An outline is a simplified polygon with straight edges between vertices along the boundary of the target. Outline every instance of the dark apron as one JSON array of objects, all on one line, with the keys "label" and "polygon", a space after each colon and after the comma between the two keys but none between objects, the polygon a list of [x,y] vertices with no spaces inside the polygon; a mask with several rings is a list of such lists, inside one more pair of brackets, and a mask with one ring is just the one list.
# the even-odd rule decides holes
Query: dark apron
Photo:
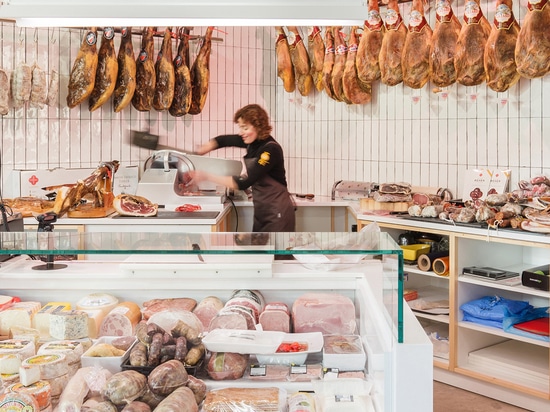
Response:
[{"label": "dark apron", "polygon": [[[289,193],[285,186],[268,175],[266,175],[255,183],[252,187],[252,197],[254,208],[253,232],[295,232],[295,206]],[[245,159],[245,164],[247,167],[258,161],[257,159]]]}]

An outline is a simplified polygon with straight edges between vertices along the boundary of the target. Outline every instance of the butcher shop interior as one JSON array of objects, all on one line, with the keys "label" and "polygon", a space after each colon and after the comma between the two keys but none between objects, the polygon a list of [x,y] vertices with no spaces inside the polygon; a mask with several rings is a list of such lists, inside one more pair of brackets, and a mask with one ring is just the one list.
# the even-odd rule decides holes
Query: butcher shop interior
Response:
[{"label": "butcher shop interior", "polygon": [[[94,1],[8,0],[0,2],[0,412],[15,402],[33,411],[238,411],[336,411],[546,411],[550,409],[550,97],[550,8],[545,0],[268,0]],[[254,189],[241,190],[192,178],[201,172],[237,177],[246,174],[245,149],[227,146],[201,155],[198,150],[216,136],[240,133],[234,113],[252,103],[268,112],[273,137],[283,149],[287,188],[295,210],[296,232],[255,232]]]}]

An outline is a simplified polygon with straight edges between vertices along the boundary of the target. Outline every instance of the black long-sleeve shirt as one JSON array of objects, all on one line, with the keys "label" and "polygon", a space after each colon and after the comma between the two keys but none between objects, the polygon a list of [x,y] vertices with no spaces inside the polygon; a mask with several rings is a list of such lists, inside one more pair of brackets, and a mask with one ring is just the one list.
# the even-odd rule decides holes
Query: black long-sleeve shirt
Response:
[{"label": "black long-sleeve shirt", "polygon": [[244,190],[252,186],[263,176],[268,175],[285,186],[287,186],[283,152],[281,146],[270,136],[263,140],[256,140],[249,145],[245,144],[241,136],[237,135],[222,135],[215,138],[219,148],[228,147],[237,147],[246,148],[247,151],[244,157],[247,173],[247,175],[237,176],[233,176],[240,190]]}]

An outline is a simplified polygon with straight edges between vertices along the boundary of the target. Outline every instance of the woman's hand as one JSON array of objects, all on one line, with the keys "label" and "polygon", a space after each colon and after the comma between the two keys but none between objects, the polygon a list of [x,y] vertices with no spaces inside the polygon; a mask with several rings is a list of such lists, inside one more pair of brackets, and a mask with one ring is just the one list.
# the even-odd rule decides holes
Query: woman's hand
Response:
[{"label": "woman's hand", "polygon": [[202,145],[197,146],[195,152],[195,153],[199,155],[203,155],[209,152],[218,148],[218,144],[217,144],[216,140],[212,139],[213,140],[210,140],[206,143]]}]

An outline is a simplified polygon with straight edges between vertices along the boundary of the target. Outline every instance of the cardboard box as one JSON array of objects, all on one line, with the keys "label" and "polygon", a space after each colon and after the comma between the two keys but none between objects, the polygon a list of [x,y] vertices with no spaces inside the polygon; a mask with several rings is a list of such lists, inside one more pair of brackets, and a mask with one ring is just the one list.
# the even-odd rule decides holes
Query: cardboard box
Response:
[{"label": "cardboard box", "polygon": [[473,169],[468,169],[465,174],[462,195],[462,200],[466,201],[467,200],[478,199],[485,199],[488,194],[500,194],[504,193],[508,190],[510,175],[510,170]]},{"label": "cardboard box", "polygon": [[549,273],[550,269],[550,264],[524,270],[521,277],[522,285],[545,291],[550,291],[550,277]]},{"label": "cardboard box", "polygon": [[[52,192],[41,189],[45,187],[68,184],[73,184],[90,176],[97,168],[79,168],[75,169],[55,168],[56,169],[28,170],[12,170],[10,178],[11,185],[4,196],[7,198],[24,197],[35,197],[45,199],[47,194]],[[135,194],[139,179],[139,168],[136,166],[119,166],[118,170],[115,174],[113,181],[113,186],[112,190],[115,195],[123,193]]]}]

